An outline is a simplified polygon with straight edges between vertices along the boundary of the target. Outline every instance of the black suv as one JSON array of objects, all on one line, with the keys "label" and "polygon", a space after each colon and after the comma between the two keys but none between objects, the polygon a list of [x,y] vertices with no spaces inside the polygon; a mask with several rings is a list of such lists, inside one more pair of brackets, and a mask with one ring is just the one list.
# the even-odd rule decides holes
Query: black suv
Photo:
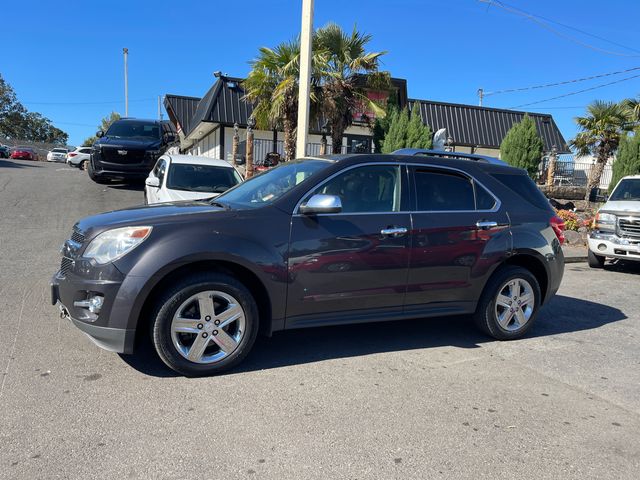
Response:
[{"label": "black suv", "polygon": [[150,331],[158,354],[169,367],[188,376],[218,373],[240,362],[249,352],[259,331],[268,335],[279,330],[317,326],[470,314],[483,331],[498,339],[520,338],[531,328],[541,306],[555,294],[563,277],[564,259],[561,247],[564,225],[524,170],[496,164],[479,157],[456,158],[454,153],[422,155],[345,155],[285,162],[211,200],[139,207],[92,216],[79,221],[62,249],[62,263],[52,282],[52,302],[60,304],[61,313],[102,347],[121,353],[132,353],[137,339]]},{"label": "black suv", "polygon": [[88,173],[90,178],[97,183],[104,183],[110,180],[128,181],[133,180],[142,180],[146,178],[158,159],[176,139],[176,133],[171,123],[167,121],[149,120],[126,118],[115,121],[109,127],[107,132],[100,131],[96,134],[98,138],[93,147],[90,160],[88,164]]}]

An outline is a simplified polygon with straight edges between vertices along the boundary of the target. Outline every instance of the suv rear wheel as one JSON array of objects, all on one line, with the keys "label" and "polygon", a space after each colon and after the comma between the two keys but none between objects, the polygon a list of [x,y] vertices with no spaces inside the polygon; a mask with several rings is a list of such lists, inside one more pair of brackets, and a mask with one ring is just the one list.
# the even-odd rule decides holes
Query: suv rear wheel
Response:
[{"label": "suv rear wheel", "polygon": [[189,376],[199,376],[217,374],[234,366],[246,356],[254,344],[258,329],[258,316],[256,303],[248,289],[234,277],[219,273],[203,273],[190,276],[166,292],[159,302],[153,319],[152,336],[156,351],[167,366],[180,373]]},{"label": "suv rear wheel", "polygon": [[477,308],[474,318],[479,328],[488,335],[500,340],[506,340],[520,338],[531,328],[539,310],[541,295],[539,284],[534,275],[527,269],[515,266],[508,266],[500,269],[493,275],[487,284]]}]

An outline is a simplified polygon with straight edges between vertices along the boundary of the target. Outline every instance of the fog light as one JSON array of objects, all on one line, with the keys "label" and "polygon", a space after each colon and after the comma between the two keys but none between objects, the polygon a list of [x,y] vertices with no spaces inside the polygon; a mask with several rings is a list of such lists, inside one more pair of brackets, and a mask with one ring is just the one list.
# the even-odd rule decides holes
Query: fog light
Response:
[{"label": "fog light", "polygon": [[103,295],[94,295],[85,300],[79,301],[75,301],[74,304],[75,307],[87,308],[90,312],[97,315],[100,311],[103,305],[104,299]]},{"label": "fog light", "polygon": [[607,248],[606,244],[601,244],[603,243],[599,244],[597,248],[598,248],[599,251],[605,251]]}]

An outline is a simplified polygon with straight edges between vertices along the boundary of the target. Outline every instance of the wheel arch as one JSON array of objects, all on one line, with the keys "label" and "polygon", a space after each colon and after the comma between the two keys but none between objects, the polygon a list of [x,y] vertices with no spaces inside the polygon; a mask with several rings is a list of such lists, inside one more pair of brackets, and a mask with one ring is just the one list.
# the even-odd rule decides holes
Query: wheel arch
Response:
[{"label": "wheel arch", "polygon": [[267,288],[255,272],[240,264],[225,260],[202,259],[179,264],[160,273],[151,280],[145,289],[146,292],[139,301],[137,307],[132,310],[130,320],[135,323],[136,334],[137,340],[143,335],[147,335],[150,325],[152,312],[156,302],[161,294],[173,283],[180,279],[195,273],[206,272],[216,272],[228,274],[239,280],[247,287],[254,297],[258,308],[259,320],[259,332],[270,336],[273,330],[272,317],[272,301]]},{"label": "wheel arch", "polygon": [[539,258],[534,254],[526,253],[517,253],[503,262],[503,265],[518,266],[526,269],[535,277],[539,284],[542,297],[541,300],[541,305],[545,303],[548,298],[549,282],[549,274],[543,260]]}]

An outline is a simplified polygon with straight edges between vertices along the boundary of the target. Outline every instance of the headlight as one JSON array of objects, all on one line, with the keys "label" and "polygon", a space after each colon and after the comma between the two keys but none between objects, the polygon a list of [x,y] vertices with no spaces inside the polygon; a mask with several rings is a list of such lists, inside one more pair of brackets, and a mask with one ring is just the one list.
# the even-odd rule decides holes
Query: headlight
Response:
[{"label": "headlight", "polygon": [[606,213],[602,213],[598,212],[595,218],[594,224],[596,230],[609,231],[615,231],[616,216],[612,214]]},{"label": "headlight", "polygon": [[149,225],[141,227],[126,227],[109,230],[102,233],[92,240],[83,255],[86,258],[93,258],[97,264],[105,264],[113,261],[128,253],[145,240],[149,235],[152,229]]}]

